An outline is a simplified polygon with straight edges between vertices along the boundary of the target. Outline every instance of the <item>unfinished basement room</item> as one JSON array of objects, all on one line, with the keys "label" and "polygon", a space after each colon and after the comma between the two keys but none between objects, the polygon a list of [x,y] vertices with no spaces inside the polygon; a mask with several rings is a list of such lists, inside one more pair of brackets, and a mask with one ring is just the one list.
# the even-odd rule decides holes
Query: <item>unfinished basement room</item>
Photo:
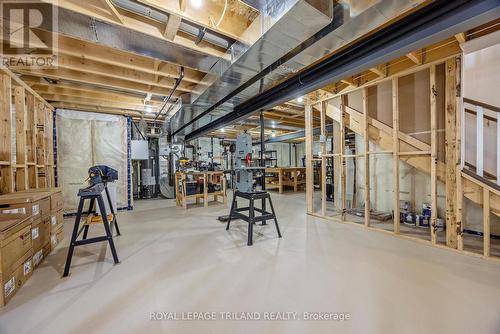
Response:
[{"label": "unfinished basement room", "polygon": [[0,0],[0,334],[189,333],[251,333],[500,334],[500,0]]}]

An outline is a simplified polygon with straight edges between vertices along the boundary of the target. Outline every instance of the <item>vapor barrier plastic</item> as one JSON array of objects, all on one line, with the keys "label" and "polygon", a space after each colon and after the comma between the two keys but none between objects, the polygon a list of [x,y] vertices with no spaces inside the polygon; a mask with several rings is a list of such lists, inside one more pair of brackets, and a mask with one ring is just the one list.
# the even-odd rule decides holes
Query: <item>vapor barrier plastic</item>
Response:
[{"label": "vapor barrier plastic", "polygon": [[77,195],[79,189],[86,186],[88,175],[88,168],[95,165],[107,165],[117,170],[119,179],[113,184],[116,188],[116,202],[118,208],[127,206],[127,121],[125,117],[69,110],[59,109],[56,112],[58,159],[58,170],[59,184],[62,188],[65,201],[64,209],[66,213],[76,212],[79,199]]}]

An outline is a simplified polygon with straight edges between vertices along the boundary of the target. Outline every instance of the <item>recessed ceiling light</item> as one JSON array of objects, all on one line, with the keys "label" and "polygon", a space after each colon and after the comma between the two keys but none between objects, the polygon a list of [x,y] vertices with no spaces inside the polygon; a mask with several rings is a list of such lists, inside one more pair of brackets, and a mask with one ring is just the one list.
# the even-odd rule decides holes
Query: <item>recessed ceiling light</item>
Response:
[{"label": "recessed ceiling light", "polygon": [[200,8],[202,4],[202,0],[190,0],[191,5],[196,8]]},{"label": "recessed ceiling light", "polygon": [[303,101],[303,97],[300,97],[296,100],[300,103],[304,102]]}]

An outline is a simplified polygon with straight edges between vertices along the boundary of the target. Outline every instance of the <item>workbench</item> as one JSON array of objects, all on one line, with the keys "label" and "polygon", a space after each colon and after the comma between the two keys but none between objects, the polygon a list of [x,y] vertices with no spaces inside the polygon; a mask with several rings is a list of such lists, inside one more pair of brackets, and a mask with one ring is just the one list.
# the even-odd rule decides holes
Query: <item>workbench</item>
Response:
[{"label": "workbench", "polygon": [[295,193],[299,191],[299,185],[303,189],[305,185],[306,181],[305,175],[306,169],[305,167],[277,167],[273,168],[265,168],[266,178],[266,190],[273,189],[278,189],[279,193],[283,193],[283,187],[293,187]]},{"label": "workbench", "polygon": [[[223,205],[227,205],[227,198],[226,194],[227,184],[226,177],[222,171],[204,171],[206,172],[191,171],[187,172],[176,172],[175,176],[176,194],[176,205],[185,209],[187,209],[188,201],[194,199],[196,204],[199,204],[202,199],[205,207],[208,207],[209,201],[209,196],[213,196],[213,201],[218,202],[221,197]],[[209,191],[209,185],[218,185],[220,190],[214,191]],[[196,183],[196,192],[188,191],[188,186],[193,187]]]}]

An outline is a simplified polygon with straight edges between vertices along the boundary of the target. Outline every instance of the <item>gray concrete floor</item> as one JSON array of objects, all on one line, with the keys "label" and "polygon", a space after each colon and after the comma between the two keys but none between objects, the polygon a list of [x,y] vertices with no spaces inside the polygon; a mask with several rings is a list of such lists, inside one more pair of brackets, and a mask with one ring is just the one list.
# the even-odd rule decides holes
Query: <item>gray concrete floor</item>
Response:
[{"label": "gray concrete floor", "polygon": [[[186,211],[175,207],[172,200],[136,202],[136,210],[118,214],[123,236],[115,238],[121,263],[115,267],[105,245],[89,245],[77,249],[69,278],[60,279],[67,250],[68,238],[47,258],[33,276],[6,307],[0,310],[0,333],[169,333],[476,333],[500,333],[500,263],[476,258],[367,230],[351,224],[343,224],[305,216],[305,194],[272,194],[283,234],[283,240],[277,238],[274,226],[257,227],[254,246],[246,247],[246,225],[236,221],[229,233],[215,217],[229,211],[221,205],[191,208]],[[221,321],[219,313],[216,321],[150,321],[150,312],[176,312],[179,318],[183,312],[288,312],[298,312],[300,318],[303,312],[348,312],[352,316],[350,321]],[[71,232],[72,220],[65,222],[66,236]],[[102,227],[96,227],[92,233],[98,233]]]}]

